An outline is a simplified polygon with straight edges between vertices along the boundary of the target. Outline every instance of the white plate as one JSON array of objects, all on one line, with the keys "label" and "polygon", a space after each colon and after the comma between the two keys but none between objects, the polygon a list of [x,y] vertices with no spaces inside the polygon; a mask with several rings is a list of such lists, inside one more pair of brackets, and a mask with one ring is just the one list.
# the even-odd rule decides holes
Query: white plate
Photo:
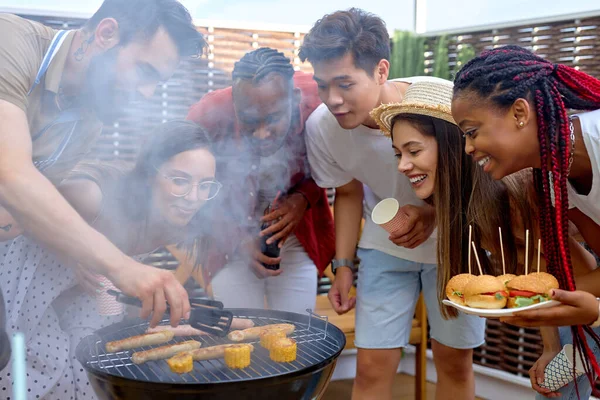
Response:
[{"label": "white plate", "polygon": [[514,313],[529,310],[548,308],[561,304],[560,302],[553,300],[535,304],[526,307],[505,309],[483,309],[473,308],[457,304],[446,299],[443,300],[443,304],[448,306],[453,307],[466,314],[474,315],[482,317],[489,317],[493,318],[514,316]]}]

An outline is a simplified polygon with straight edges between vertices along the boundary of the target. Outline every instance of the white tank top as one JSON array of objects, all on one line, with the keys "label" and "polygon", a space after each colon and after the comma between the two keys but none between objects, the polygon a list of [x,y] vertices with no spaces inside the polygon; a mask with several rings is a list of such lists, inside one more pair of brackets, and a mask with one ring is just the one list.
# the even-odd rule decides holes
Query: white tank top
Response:
[{"label": "white tank top", "polygon": [[[582,134],[590,161],[593,173],[593,178],[591,190],[587,195],[580,195],[568,182],[569,207],[578,209],[592,219],[596,224],[600,225],[600,109],[594,111],[576,115],[579,118],[582,130]],[[579,143],[575,143],[576,148]]]}]

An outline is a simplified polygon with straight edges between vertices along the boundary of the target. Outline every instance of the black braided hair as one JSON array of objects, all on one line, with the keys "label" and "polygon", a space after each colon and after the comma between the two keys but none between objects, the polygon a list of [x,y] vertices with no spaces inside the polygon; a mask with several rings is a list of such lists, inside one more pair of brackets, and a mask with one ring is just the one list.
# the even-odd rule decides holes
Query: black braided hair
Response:
[{"label": "black braided hair", "polygon": [[[481,99],[488,100],[496,107],[507,109],[519,98],[527,99],[533,105],[537,115],[541,162],[541,167],[535,170],[535,184],[540,202],[540,225],[545,257],[548,264],[548,271],[558,278],[561,289],[576,290],[568,242],[568,200],[567,185],[571,139],[567,109],[590,110],[600,109],[600,81],[567,65],[554,64],[519,46],[506,46],[483,52],[467,63],[456,75],[454,90],[455,98],[464,94],[475,94]],[[592,367],[600,375],[600,367],[589,347],[584,334],[586,331],[600,346],[600,338],[588,327],[573,327],[573,342],[577,351],[585,351],[587,358],[584,367],[589,379],[593,383]]]},{"label": "black braided hair", "polygon": [[295,72],[289,58],[277,50],[265,47],[246,53],[239,61],[235,63],[232,75],[233,80],[242,79],[252,80],[254,83],[258,83],[268,75],[272,73],[277,73],[283,77],[291,83]]}]

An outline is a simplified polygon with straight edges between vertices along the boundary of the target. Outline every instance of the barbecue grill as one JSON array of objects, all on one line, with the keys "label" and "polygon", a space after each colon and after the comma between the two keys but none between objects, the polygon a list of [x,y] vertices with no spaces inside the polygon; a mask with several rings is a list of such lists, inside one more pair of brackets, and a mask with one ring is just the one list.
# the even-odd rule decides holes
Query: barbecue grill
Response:
[{"label": "barbecue grill", "polygon": [[[297,360],[290,363],[277,363],[270,360],[268,351],[260,346],[257,341],[247,342],[255,344],[250,366],[243,369],[229,369],[222,359],[195,361],[193,372],[179,375],[170,371],[166,361],[151,361],[140,365],[132,364],[131,355],[134,351],[147,350],[157,346],[148,346],[127,351],[107,353],[104,346],[108,342],[144,333],[148,327],[148,322],[140,319],[125,321],[106,327],[83,339],[76,348],[76,357],[85,369],[91,384],[100,400],[130,399],[167,399],[171,400],[204,399],[318,399],[324,391],[330,379],[338,357],[347,342],[341,330],[328,322],[326,317],[320,317],[308,310],[306,315],[281,311],[252,309],[231,309],[236,318],[249,318],[257,326],[282,323],[293,323],[297,328],[290,337],[297,341]],[[190,337],[175,337],[173,342],[196,340],[202,342],[202,348],[231,342],[225,337],[207,335]],[[166,318],[163,323],[168,324]]]}]

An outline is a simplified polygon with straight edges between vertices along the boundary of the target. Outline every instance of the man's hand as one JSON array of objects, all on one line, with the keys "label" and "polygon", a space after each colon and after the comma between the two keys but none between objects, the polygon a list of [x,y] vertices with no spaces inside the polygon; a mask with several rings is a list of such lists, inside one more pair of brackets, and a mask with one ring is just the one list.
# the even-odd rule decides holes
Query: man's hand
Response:
[{"label": "man's hand", "polygon": [[599,305],[596,297],[587,292],[581,291],[573,291],[573,292],[556,289],[552,291],[551,299],[562,302],[562,304],[554,307],[520,312],[516,312],[514,317],[501,318],[501,321],[510,324],[523,327],[558,326],[587,325],[594,323],[598,319],[599,313]]},{"label": "man's hand", "polygon": [[283,199],[275,210],[266,215],[261,218],[261,222],[267,222],[278,221],[259,233],[263,236],[271,234],[275,234],[267,240],[268,245],[269,244],[279,240],[279,247],[282,247],[289,235],[293,233],[298,223],[301,221],[308,206],[306,198],[301,193],[293,193]]},{"label": "man's hand", "polygon": [[544,396],[549,398],[553,398],[560,397],[560,393],[556,392],[552,392],[551,390],[538,386],[543,383],[545,378],[545,368],[555,357],[559,353],[561,349],[557,349],[549,350],[544,350],[541,356],[535,363],[529,371],[530,380],[533,389]]},{"label": "man's hand", "polygon": [[397,212],[403,212],[407,214],[408,220],[404,228],[391,234],[389,238],[396,245],[412,249],[418,246],[428,239],[435,228],[435,211],[432,206],[426,205],[419,207],[411,205],[405,205]]},{"label": "man's hand", "polygon": [[264,267],[263,263],[269,265],[275,265],[281,263],[281,257],[273,258],[268,257],[260,251],[260,239],[253,239],[244,241],[242,246],[245,253],[249,260],[250,266],[254,274],[260,279],[281,275],[282,271],[281,269],[277,270],[271,270]]},{"label": "man's hand", "polygon": [[172,272],[156,268],[139,263],[126,256],[120,268],[116,270],[108,277],[118,288],[128,295],[138,297],[142,302],[141,318],[146,318],[152,315],[149,327],[155,327],[160,321],[166,310],[168,300],[170,308],[170,320],[171,326],[176,327],[182,318],[188,319],[190,314],[190,306],[188,294]]},{"label": "man's hand", "polygon": [[354,278],[352,270],[348,267],[339,267],[336,271],[336,276],[328,295],[329,300],[334,310],[340,315],[347,313],[355,307],[356,301],[356,297],[349,297],[349,292],[352,287]]}]

